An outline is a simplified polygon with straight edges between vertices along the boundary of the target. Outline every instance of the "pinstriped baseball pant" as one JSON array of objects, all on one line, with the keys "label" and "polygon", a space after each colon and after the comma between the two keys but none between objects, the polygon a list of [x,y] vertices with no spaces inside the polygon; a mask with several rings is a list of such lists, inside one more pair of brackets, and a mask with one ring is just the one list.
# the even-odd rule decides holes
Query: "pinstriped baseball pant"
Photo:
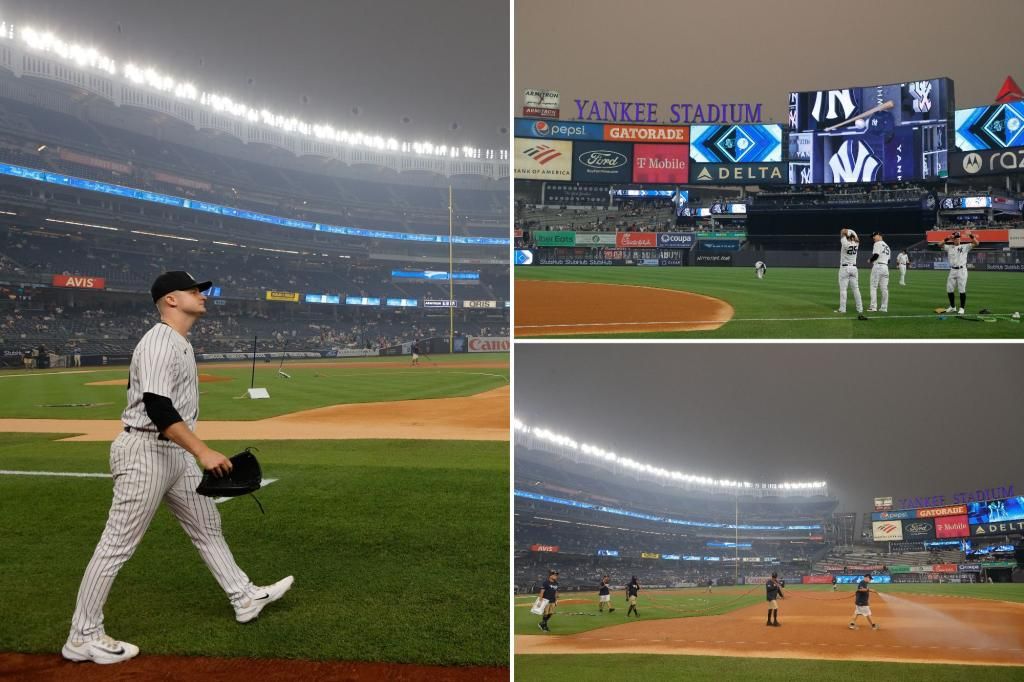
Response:
[{"label": "pinstriped baseball pant", "polygon": [[233,603],[243,599],[255,589],[247,575],[238,567],[222,534],[220,515],[212,499],[197,494],[195,490],[201,479],[200,469],[192,456],[177,445],[142,434],[121,433],[111,445],[110,463],[114,484],[114,495],[105,529],[84,574],[78,594],[70,634],[71,640],[86,641],[105,634],[103,626],[103,607],[119,570],[131,558],[141,541],[161,502],[166,502],[221,587]]}]

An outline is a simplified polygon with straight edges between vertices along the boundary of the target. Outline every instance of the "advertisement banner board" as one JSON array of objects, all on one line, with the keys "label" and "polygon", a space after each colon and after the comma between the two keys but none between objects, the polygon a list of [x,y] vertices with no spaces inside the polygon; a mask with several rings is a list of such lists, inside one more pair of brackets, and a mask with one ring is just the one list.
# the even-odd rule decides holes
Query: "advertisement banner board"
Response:
[{"label": "advertisement banner board", "polygon": [[576,142],[573,149],[572,179],[576,182],[630,183],[632,174],[632,145],[619,143],[601,142]]},{"label": "advertisement banner board", "polygon": [[572,142],[551,140],[539,140],[527,138],[514,138],[514,175],[515,179],[538,180],[571,180],[572,170]]},{"label": "advertisement banner board", "polygon": [[640,183],[686,184],[689,179],[689,160],[688,145],[656,144],[635,144],[633,158],[633,182]]},{"label": "advertisement banner board", "polygon": [[875,541],[898,541],[903,540],[902,521],[872,521],[872,527],[873,537]]},{"label": "advertisement banner board", "polygon": [[940,517],[935,519],[935,533],[937,539],[968,537],[970,533],[967,514],[948,517]]}]

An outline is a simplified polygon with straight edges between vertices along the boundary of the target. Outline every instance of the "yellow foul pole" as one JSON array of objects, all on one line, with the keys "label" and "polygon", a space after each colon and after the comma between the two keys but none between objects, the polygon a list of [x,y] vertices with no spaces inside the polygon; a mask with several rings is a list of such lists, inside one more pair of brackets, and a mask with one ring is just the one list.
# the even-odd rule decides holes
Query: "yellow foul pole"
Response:
[{"label": "yellow foul pole", "polygon": [[452,241],[453,231],[453,215],[452,192],[452,187],[450,184],[449,189],[449,202],[448,206],[449,214],[449,303],[450,319],[449,342],[449,353],[453,353],[454,329],[454,307],[453,284],[453,245]]}]

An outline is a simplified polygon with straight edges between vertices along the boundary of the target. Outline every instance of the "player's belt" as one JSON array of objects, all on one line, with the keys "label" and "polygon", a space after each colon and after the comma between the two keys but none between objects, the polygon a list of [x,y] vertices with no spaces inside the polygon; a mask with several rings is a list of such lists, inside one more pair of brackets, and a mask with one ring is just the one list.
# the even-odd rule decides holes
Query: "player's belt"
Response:
[{"label": "player's belt", "polygon": [[150,437],[156,437],[157,440],[165,441],[169,441],[168,438],[158,431],[154,430],[142,429],[136,427],[124,426],[124,431],[128,433],[136,432],[134,433],[146,434]]},{"label": "player's belt", "polygon": [[951,269],[962,269],[965,267],[963,266],[951,266]]}]

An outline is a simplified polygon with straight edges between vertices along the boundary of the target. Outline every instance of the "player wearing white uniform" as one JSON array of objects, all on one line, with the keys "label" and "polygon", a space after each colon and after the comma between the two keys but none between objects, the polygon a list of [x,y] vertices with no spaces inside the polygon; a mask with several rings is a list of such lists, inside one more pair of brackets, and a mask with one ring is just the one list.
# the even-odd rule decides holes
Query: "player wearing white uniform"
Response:
[{"label": "player wearing white uniform", "polygon": [[126,408],[122,415],[124,431],[112,442],[110,460],[114,492],[107,523],[81,582],[68,639],[61,653],[66,659],[107,664],[123,661],[138,655],[138,646],[106,636],[102,610],[118,572],[134,553],[162,501],[166,502],[232,604],[238,622],[247,622],[257,617],[264,606],[282,597],[294,580],[290,576],[268,587],[256,587],[236,563],[222,533],[220,516],[212,499],[194,492],[201,479],[200,466],[220,477],[233,468],[227,457],[209,447],[193,433],[198,415],[198,375],[192,348],[186,337],[194,322],[206,312],[204,292],[212,283],[198,283],[187,273],[179,271],[161,274],[150,289],[162,320],[144,335],[132,354]]},{"label": "player wearing white uniform", "polygon": [[856,262],[859,245],[859,238],[853,230],[842,228],[841,233],[841,259],[839,271],[839,291],[840,297],[839,308],[834,312],[846,314],[847,287],[852,288],[856,307],[858,314],[858,319],[866,319],[863,315],[863,305],[858,283],[858,273]]},{"label": "player wearing white uniform", "polygon": [[[965,312],[966,298],[966,285],[968,276],[967,263],[967,256],[971,249],[978,246],[979,242],[974,233],[967,233],[971,240],[971,244],[961,244],[960,232],[953,232],[952,236],[945,239],[942,247],[948,258],[950,269],[947,279],[947,291],[949,306],[944,312],[949,313],[956,313],[962,316]],[[954,300],[954,289],[959,290],[960,307],[956,308]]]},{"label": "player wearing white uniform", "polygon": [[907,270],[909,263],[909,257],[906,251],[901,251],[897,256],[896,262],[900,273],[900,279],[899,283],[901,286],[905,286],[905,279]]},{"label": "player wearing white uniform", "polygon": [[[873,235],[872,270],[870,276],[870,305],[868,310],[872,312],[877,310],[881,312],[888,312],[888,303],[889,263],[891,252],[880,233],[876,232]],[[881,289],[881,306],[878,306],[877,289]]]},{"label": "player wearing white uniform", "polygon": [[760,260],[755,263],[755,271],[757,275],[758,279],[763,279],[766,272],[766,264]]}]

